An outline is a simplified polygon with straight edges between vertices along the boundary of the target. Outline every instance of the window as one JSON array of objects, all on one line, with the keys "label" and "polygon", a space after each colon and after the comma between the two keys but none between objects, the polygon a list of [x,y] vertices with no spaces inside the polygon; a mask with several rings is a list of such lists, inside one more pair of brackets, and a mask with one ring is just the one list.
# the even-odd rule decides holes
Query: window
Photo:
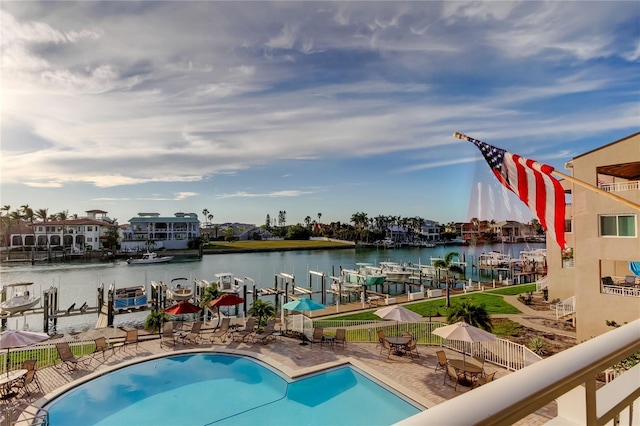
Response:
[{"label": "window", "polygon": [[637,237],[636,228],[636,215],[602,215],[600,218],[600,236],[607,237]]},{"label": "window", "polygon": [[91,226],[87,226],[87,232],[91,232],[93,231],[93,227]]},{"label": "window", "polygon": [[567,233],[571,233],[572,231],[572,220],[570,219],[565,219],[564,224],[565,222],[565,232]]}]

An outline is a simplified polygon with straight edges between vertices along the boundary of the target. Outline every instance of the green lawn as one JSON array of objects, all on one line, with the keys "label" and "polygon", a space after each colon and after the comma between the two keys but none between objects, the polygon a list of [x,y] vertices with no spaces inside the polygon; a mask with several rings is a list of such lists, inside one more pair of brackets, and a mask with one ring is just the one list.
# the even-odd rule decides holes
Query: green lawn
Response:
[{"label": "green lawn", "polygon": [[248,241],[238,241],[228,242],[218,241],[205,244],[204,250],[240,250],[244,251],[249,250],[271,250],[294,249],[329,247],[354,247],[351,245],[337,242],[313,240],[273,240],[257,241],[252,240]]},{"label": "green lawn", "polygon": [[[518,314],[522,312],[507,302],[500,296],[483,293],[473,293],[473,294],[451,297],[451,303],[452,305],[462,300],[469,299],[478,304],[484,304],[487,311],[490,315],[497,314]],[[438,299],[404,306],[407,308],[425,317],[432,316],[447,316],[445,305],[447,300],[443,299]],[[379,320],[380,318],[373,313],[373,311],[350,314],[333,318],[331,320]]]},{"label": "green lawn", "polygon": [[505,287],[498,289],[493,290],[493,289],[486,291],[494,294],[509,295],[515,295],[522,294],[528,292],[536,292],[536,286],[535,282],[530,284],[521,285]]}]

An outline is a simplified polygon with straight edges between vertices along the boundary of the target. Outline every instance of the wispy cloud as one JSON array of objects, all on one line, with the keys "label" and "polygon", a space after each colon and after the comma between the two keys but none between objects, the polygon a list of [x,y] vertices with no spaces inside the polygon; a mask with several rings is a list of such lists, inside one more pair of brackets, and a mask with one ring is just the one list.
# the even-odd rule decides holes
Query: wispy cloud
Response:
[{"label": "wispy cloud", "polygon": [[288,190],[283,190],[281,191],[277,191],[266,193],[260,193],[238,192],[231,194],[221,194],[215,198],[221,199],[230,198],[279,198],[298,197],[306,195],[314,194],[314,191]]}]

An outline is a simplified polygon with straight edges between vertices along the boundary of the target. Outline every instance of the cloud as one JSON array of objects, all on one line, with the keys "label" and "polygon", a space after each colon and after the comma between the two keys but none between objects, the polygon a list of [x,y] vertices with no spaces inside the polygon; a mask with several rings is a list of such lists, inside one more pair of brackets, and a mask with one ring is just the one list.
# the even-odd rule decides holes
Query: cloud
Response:
[{"label": "cloud", "polygon": [[258,193],[238,192],[231,194],[223,194],[215,198],[221,199],[232,198],[278,198],[299,197],[305,195],[309,195],[315,193],[314,191],[287,190],[286,190],[278,191],[264,193]]}]

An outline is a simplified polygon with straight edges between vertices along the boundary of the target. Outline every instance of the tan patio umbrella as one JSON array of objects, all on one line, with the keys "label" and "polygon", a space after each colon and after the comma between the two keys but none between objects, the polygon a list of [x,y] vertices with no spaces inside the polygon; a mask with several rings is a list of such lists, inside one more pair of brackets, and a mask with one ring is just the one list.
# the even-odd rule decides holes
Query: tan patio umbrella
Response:
[{"label": "tan patio umbrella", "polygon": [[[448,340],[455,340],[472,343],[487,341],[492,341],[496,339],[495,335],[462,321],[453,324],[441,327],[435,329],[432,333]],[[463,362],[465,362],[466,353],[463,350]]]},{"label": "tan patio umbrella", "polygon": [[419,314],[408,309],[400,305],[394,305],[390,306],[376,310],[374,314],[384,319],[392,320],[396,320],[396,334],[398,334],[398,330],[399,322],[415,322],[420,321],[423,317]]}]

